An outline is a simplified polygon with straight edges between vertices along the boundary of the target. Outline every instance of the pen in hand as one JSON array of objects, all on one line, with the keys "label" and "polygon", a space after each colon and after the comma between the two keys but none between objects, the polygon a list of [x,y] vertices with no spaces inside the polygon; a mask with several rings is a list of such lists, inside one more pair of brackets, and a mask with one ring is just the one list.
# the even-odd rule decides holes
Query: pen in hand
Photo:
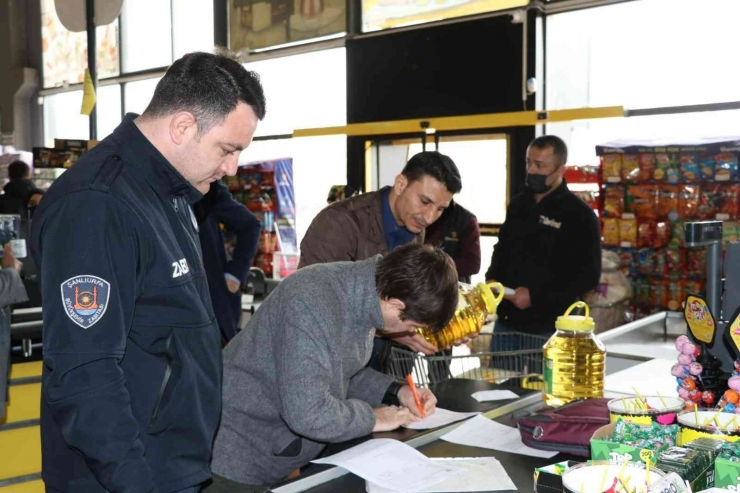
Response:
[{"label": "pen in hand", "polygon": [[408,374],[406,379],[411,391],[414,398],[415,403],[421,414],[422,418],[426,417],[423,407],[421,403],[411,374]]}]

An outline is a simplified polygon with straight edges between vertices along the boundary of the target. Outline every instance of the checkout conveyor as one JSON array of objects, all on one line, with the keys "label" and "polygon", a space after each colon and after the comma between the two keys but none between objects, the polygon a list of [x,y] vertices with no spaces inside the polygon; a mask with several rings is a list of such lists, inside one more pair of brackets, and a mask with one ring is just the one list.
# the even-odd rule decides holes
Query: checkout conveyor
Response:
[{"label": "checkout conveyor", "polygon": [[[535,468],[567,460],[585,461],[583,457],[560,454],[548,459],[521,455],[481,448],[459,445],[440,440],[441,437],[465,422],[461,421],[437,429],[418,431],[404,429],[391,432],[379,433],[340,444],[331,444],[325,450],[321,457],[332,455],[371,438],[392,438],[400,440],[413,447],[429,457],[495,457],[500,462],[519,491],[532,491],[534,482],[533,477]],[[437,397],[439,407],[462,412],[482,411],[485,416],[502,424],[512,426],[516,417],[545,407],[540,391],[536,391],[473,380],[450,379],[431,388]],[[625,354],[617,352],[610,354],[609,348],[633,339],[638,333],[661,340],[667,337],[667,329],[671,323],[680,323],[678,313],[662,312],[628,324],[598,335],[607,347],[606,375],[611,375],[652,359],[649,354]],[[300,477],[274,485],[271,490],[276,493],[296,493],[300,492],[321,493],[362,493],[366,491],[364,480],[340,467],[311,464],[302,470]],[[494,389],[508,389],[519,395],[519,399],[484,403],[479,403],[470,397],[473,392]],[[671,333],[673,339],[677,334]]]}]

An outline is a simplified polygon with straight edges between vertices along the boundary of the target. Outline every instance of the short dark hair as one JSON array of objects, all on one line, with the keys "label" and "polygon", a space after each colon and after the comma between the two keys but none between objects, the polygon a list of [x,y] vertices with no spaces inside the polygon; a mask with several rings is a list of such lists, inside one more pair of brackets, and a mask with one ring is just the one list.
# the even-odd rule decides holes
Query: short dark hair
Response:
[{"label": "short dark hair", "polygon": [[10,180],[16,180],[23,179],[27,178],[30,174],[30,169],[29,165],[22,161],[17,160],[8,165],[8,176]]},{"label": "short dark hair", "polygon": [[413,156],[407,163],[401,173],[411,182],[422,180],[424,176],[430,176],[443,183],[450,193],[455,194],[461,190],[462,186],[459,170],[451,158],[436,151],[424,151]]},{"label": "short dark hair", "polygon": [[529,147],[540,149],[553,148],[553,155],[557,160],[559,165],[564,165],[567,163],[568,151],[566,143],[559,137],[552,135],[546,135],[535,138],[530,144]]},{"label": "short dark hair", "polygon": [[215,126],[221,124],[230,113],[242,102],[249,105],[260,120],[264,118],[266,110],[266,103],[263,89],[258,75],[244,68],[233,53],[220,48],[216,54],[197,52],[187,54],[173,63],[158,83],[151,101],[142,115],[143,119],[152,119],[174,114],[179,111],[189,111],[195,116],[200,136]]},{"label": "short dark hair", "polygon": [[405,308],[399,317],[404,321],[409,320],[423,324],[435,331],[442,329],[453,316],[458,304],[459,293],[457,272],[453,260],[445,253],[428,245],[416,244],[408,244],[395,249],[379,261],[375,269],[376,289],[381,299],[397,299],[405,303]]}]

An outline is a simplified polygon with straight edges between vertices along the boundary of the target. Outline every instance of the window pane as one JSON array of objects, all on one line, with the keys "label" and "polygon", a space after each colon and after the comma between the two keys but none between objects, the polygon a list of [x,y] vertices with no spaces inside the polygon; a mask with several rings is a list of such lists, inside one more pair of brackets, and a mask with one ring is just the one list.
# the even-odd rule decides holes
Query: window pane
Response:
[{"label": "window pane", "polygon": [[[506,214],[508,173],[507,168],[507,140],[503,138],[494,139],[459,141],[441,141],[439,145],[439,152],[448,156],[454,161],[460,172],[463,186],[461,192],[455,196],[455,200],[467,209],[474,213],[480,223],[488,223],[499,224],[503,223]],[[422,151],[422,144],[414,144],[409,147],[408,158]],[[434,144],[427,145],[427,150],[434,150]],[[402,166],[396,173],[401,172]]]},{"label": "window pane", "polygon": [[97,101],[96,105],[97,117],[97,139],[101,140],[107,136],[118,126],[121,121],[121,86],[117,84],[115,85],[105,86],[97,88]]},{"label": "window pane", "polygon": [[362,10],[363,32],[368,32],[447,19],[524,6],[528,4],[528,0],[447,0],[437,1],[424,0],[413,2],[398,2],[379,0],[362,0]]},{"label": "window pane", "polygon": [[123,55],[123,71],[126,73],[167,66],[172,63],[172,40],[170,0],[125,0],[121,14]]},{"label": "window pane", "polygon": [[346,136],[326,136],[318,137],[285,139],[253,142],[240,156],[240,164],[286,158],[293,158],[293,177],[295,197],[297,241],[299,245],[312,220],[327,204],[326,199],[332,185],[346,184]]},{"label": "window pane", "polygon": [[124,88],[125,94],[125,112],[140,114],[145,110],[151,100],[155,90],[156,86],[161,78],[154,78],[125,84]]},{"label": "window pane", "polygon": [[54,147],[54,138],[69,139],[89,139],[89,117],[80,114],[83,92],[79,91],[67,92],[45,97],[43,101],[44,135],[44,142],[46,147]]},{"label": "window pane", "polygon": [[[54,0],[42,0],[42,44],[44,87],[56,87],[67,83],[71,84],[83,82],[84,78],[84,71],[87,66],[87,37],[86,32],[71,32],[62,25],[56,13]],[[119,75],[118,18],[112,24],[96,28],[97,56],[97,78],[101,79]]]},{"label": "window pane", "polygon": [[253,0],[229,0],[230,48],[235,51],[261,48],[346,32],[346,0],[276,0],[257,2]]},{"label": "window pane", "polygon": [[174,49],[174,59],[178,59],[187,53],[198,51],[212,52],[214,45],[214,26],[213,13],[214,5],[213,0],[173,0]]},{"label": "window pane", "polygon": [[740,46],[735,24],[740,15],[740,3],[735,0],[642,0],[548,16],[547,24],[547,109],[576,108],[590,106],[622,105],[630,109],[720,102],[740,100],[740,65],[728,62]]},{"label": "window pane", "polygon": [[259,74],[264,88],[267,101],[267,112],[265,120],[259,123],[256,135],[269,135],[288,134],[299,128],[309,128],[327,126],[338,126],[346,124],[346,61],[344,48],[339,48],[244,64],[246,68]]}]

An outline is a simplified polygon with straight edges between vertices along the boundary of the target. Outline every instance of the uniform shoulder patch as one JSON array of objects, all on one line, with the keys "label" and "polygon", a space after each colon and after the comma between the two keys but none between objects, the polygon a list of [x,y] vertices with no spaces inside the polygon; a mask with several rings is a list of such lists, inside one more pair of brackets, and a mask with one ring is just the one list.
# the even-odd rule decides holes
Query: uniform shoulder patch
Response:
[{"label": "uniform shoulder patch", "polygon": [[84,329],[91,327],[102,318],[107,309],[110,291],[110,284],[102,278],[90,275],[81,275],[70,278],[61,284],[61,293],[63,306],[66,314],[72,321]]}]

